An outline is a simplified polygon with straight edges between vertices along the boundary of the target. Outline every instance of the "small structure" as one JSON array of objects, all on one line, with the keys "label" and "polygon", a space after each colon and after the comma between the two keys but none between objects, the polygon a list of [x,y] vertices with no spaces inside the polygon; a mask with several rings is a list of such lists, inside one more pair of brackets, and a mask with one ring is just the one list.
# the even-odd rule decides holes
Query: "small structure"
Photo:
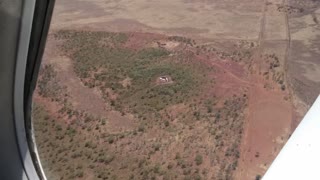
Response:
[{"label": "small structure", "polygon": [[159,76],[159,79],[161,83],[165,83],[169,82],[169,78],[165,76],[161,76],[160,78]]},{"label": "small structure", "polygon": [[161,76],[156,79],[156,83],[160,85],[161,84],[168,84],[173,83],[171,77],[166,75],[165,76]]}]

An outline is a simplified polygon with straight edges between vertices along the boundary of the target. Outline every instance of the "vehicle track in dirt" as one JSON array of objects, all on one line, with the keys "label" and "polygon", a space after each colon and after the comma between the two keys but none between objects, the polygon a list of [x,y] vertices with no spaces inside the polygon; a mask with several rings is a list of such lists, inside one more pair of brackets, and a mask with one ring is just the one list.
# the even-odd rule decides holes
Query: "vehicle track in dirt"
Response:
[{"label": "vehicle track in dirt", "polygon": [[[286,33],[286,48],[284,60],[284,71],[286,82],[290,96],[292,107],[292,109],[294,109],[294,105],[293,98],[294,98],[293,87],[288,74],[289,58],[290,49],[291,45],[291,37],[290,30],[288,13],[286,12],[284,12],[285,19]],[[293,120],[292,118],[291,125],[291,132],[293,132],[296,127],[294,118]],[[289,0],[283,0],[283,5],[289,5]],[[292,117],[296,117],[294,115],[294,111],[292,111]]]},{"label": "vehicle track in dirt", "polygon": [[[243,162],[239,162],[244,164],[242,165],[246,167],[243,156],[245,158],[249,156],[248,154],[249,152],[247,148],[248,144],[249,144],[248,139],[249,141],[249,128],[250,130],[252,111],[251,113],[253,103],[251,102],[257,97],[253,97],[255,96],[253,92],[255,89],[253,85],[250,89],[249,94],[248,104],[247,111],[247,118],[244,129],[244,134],[242,140],[241,153],[242,159],[240,158]],[[250,63],[254,64],[256,63],[255,61],[259,60],[262,54],[262,50],[265,27],[266,9],[267,11],[266,6],[267,0],[263,0],[262,10],[262,14],[260,24],[260,29],[259,36],[257,41],[259,46],[256,52],[253,57],[253,59]],[[248,178],[249,175],[248,175],[248,171],[244,171],[240,169],[236,175],[236,179]],[[261,68],[260,66],[257,62],[258,66],[259,65],[258,70],[259,72]],[[250,83],[254,84],[254,81]],[[243,174],[246,173],[247,173],[247,174]]]},{"label": "vehicle track in dirt", "polygon": [[[250,84],[254,84],[250,87],[247,111],[247,118],[244,129],[244,133],[242,142],[240,164],[238,172],[235,175],[236,179],[250,179],[255,178],[256,175],[263,175],[274,158],[283,145],[276,142],[275,139],[281,137],[286,137],[284,129],[291,124],[293,115],[292,107],[292,103],[284,101],[282,97],[285,93],[278,90],[278,89],[270,91],[262,87],[265,80],[259,75],[262,69],[263,62],[263,54],[266,47],[266,41],[270,42],[279,41],[277,40],[265,40],[267,11],[267,0],[264,0],[262,7],[262,12],[259,37],[257,41],[259,46],[253,57],[252,63],[253,71]],[[281,13],[280,17],[286,18],[286,31],[287,33],[286,42],[285,63],[287,63],[288,55],[290,47],[290,37],[287,14]],[[254,154],[259,153],[259,158]],[[291,114],[286,114],[288,110]],[[285,0],[282,2],[286,4]]]}]

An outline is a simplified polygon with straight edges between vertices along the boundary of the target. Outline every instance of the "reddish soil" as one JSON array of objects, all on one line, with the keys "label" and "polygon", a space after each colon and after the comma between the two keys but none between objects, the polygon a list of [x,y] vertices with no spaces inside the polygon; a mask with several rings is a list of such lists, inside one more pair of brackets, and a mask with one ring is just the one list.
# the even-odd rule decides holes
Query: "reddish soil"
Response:
[{"label": "reddish soil", "polygon": [[[257,82],[250,89],[249,103],[246,121],[245,133],[243,139],[239,167],[236,175],[236,179],[253,179],[258,175],[264,176],[263,175],[282,147],[289,137],[291,130],[290,128],[293,114],[292,104],[290,100],[285,100],[285,97],[289,95],[288,92],[284,92],[280,90],[270,90],[263,87],[265,80],[263,80],[258,76],[254,76],[252,82]],[[277,85],[273,83],[273,85]]]},{"label": "reddish soil", "polygon": [[130,36],[127,42],[126,41],[125,47],[136,50],[142,48],[140,47],[144,47],[146,44],[146,43],[150,42],[150,38],[151,40],[155,40],[158,39],[162,37],[163,38],[166,36],[152,33],[130,33],[129,36]]},{"label": "reddish soil", "polygon": [[[116,111],[112,111],[109,104],[103,100],[100,90],[96,88],[89,88],[83,85],[80,79],[78,78],[73,69],[73,65],[71,59],[58,53],[58,45],[63,43],[55,40],[50,36],[47,45],[47,50],[44,59],[44,64],[53,64],[58,73],[57,72],[57,77],[62,86],[66,87],[66,89],[68,96],[69,102],[71,102],[73,107],[78,110],[87,112],[98,117],[108,117],[107,121],[110,126],[110,132],[115,132],[125,130],[129,130],[133,129],[137,127],[137,123],[133,116],[129,114],[125,115],[121,115],[121,113]],[[52,104],[52,108],[50,107],[47,109],[55,109],[55,114],[59,108],[57,103],[53,103],[49,101],[42,103],[46,104]],[[42,101],[46,101],[46,100],[42,98]]]},{"label": "reddish soil", "polygon": [[[239,164],[235,174],[235,179],[253,179],[258,175],[263,175],[289,136],[290,132],[291,121],[293,117],[293,110],[291,100],[289,93],[278,88],[276,83],[271,80],[265,80],[262,76],[257,73],[249,73],[248,64],[241,64],[227,59],[221,60],[215,54],[209,53],[200,55],[196,55],[196,48],[183,47],[178,44],[171,44],[172,46],[163,48],[182,50],[191,52],[200,62],[205,63],[214,70],[207,75],[215,81],[214,86],[204,87],[206,93],[202,97],[216,95],[219,99],[218,106],[223,107],[223,102],[236,94],[245,97],[249,97],[248,106],[245,111],[245,121],[244,134],[242,138]],[[58,78],[62,85],[66,87],[69,100],[75,109],[82,110],[99,117],[108,117],[107,122],[109,132],[122,132],[128,130],[132,130],[138,128],[138,121],[130,114],[123,115],[119,112],[110,109],[110,104],[103,99],[102,94],[98,89],[86,87],[73,71],[73,65],[71,59],[65,56],[59,54],[57,46],[62,43],[49,37],[46,54],[44,58],[45,64],[52,64],[58,72]],[[184,135],[169,136],[167,132],[160,128],[155,126],[148,130],[150,133],[146,133],[136,140],[143,139],[149,142],[152,142],[161,137],[161,143],[168,144],[166,151],[173,153],[164,154],[156,153],[151,159],[155,161],[161,159],[174,159],[174,152],[185,151],[190,152],[189,161],[193,160],[196,153],[194,150],[198,147],[184,147],[185,143],[182,139],[190,141],[196,140],[201,143],[211,147],[212,139],[204,133],[207,124],[198,122],[195,129],[184,130]],[[132,33],[124,46],[136,50],[146,45],[151,39],[154,43],[166,36],[148,33]],[[171,121],[172,126],[179,126],[181,119],[177,118],[180,114],[184,114],[187,108],[184,104],[178,104],[167,108],[167,112]],[[48,111],[58,116],[58,111],[61,107],[56,103],[36,95],[35,100],[41,104],[45,104]],[[213,168],[210,158],[203,160],[201,167]],[[130,84],[130,79],[125,79],[122,83],[123,86]],[[131,146],[124,146],[122,152],[127,153],[125,148],[130,150]],[[140,155],[147,153],[142,149],[136,152]],[[259,62],[253,61],[257,64],[249,64],[253,67],[259,67]],[[144,146],[138,142],[134,145],[140,148]],[[269,84],[272,88],[265,88],[265,84]],[[197,139],[192,139],[194,134],[197,134]],[[212,172],[208,172],[209,177],[213,176]],[[129,144],[132,142],[124,142],[120,146],[127,143]],[[167,43],[164,39],[161,43]],[[68,119],[64,117],[59,119]]]}]

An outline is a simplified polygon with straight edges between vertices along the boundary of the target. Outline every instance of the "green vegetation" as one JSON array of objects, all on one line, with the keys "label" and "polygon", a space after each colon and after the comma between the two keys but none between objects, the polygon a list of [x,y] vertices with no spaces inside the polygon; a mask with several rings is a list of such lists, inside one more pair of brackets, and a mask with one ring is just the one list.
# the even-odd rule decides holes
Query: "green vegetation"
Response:
[{"label": "green vegetation", "polygon": [[197,154],[195,158],[196,165],[201,165],[203,161],[203,157],[201,155]]},{"label": "green vegetation", "polygon": [[[34,104],[33,117],[36,137],[41,159],[44,160],[44,170],[51,175],[47,178],[54,179],[56,174],[66,179],[195,179],[209,179],[208,171],[218,169],[211,178],[220,179],[231,179],[233,172],[237,167],[240,154],[239,147],[243,126],[243,113],[246,106],[246,96],[242,95],[242,90],[233,96],[226,99],[215,97],[214,70],[195,56],[195,52],[180,50],[171,51],[163,48],[154,48],[149,46],[150,42],[144,46],[133,48],[126,42],[133,34],[96,32],[59,31],[54,36],[64,43],[61,47],[66,55],[72,59],[72,66],[74,71],[84,85],[93,90],[100,90],[102,97],[109,106],[106,109],[108,117],[99,117],[90,110],[79,110],[73,100],[58,82],[59,78],[56,73],[53,66],[47,65],[42,69],[39,81],[39,94],[42,98],[41,104]],[[187,44],[194,41],[179,37],[170,37],[169,40]],[[211,167],[205,167],[204,160],[210,160]],[[167,82],[159,81],[162,76],[169,77]],[[192,45],[184,47],[193,49]],[[53,93],[49,91],[57,87]]]},{"label": "green vegetation", "polygon": [[59,97],[60,93],[62,92],[62,88],[58,83],[56,79],[57,74],[52,65],[45,65],[41,71],[39,80],[38,81],[39,94],[43,96],[43,97],[47,97],[54,98],[53,100],[60,100]]},{"label": "green vegetation", "polygon": [[[83,133],[86,130],[81,130],[76,124],[72,123],[67,126],[65,124],[49,114],[43,107],[35,103],[33,106],[33,120],[35,131],[36,142],[38,146],[43,167],[49,179],[56,179],[59,175],[63,179],[70,179],[81,178],[86,176],[85,172],[92,167],[100,166],[102,164],[108,165],[114,161],[117,157],[112,152],[107,150],[104,145],[102,145],[92,140],[92,136],[88,135],[82,136],[78,136]],[[114,139],[114,136],[107,135],[106,137],[109,143],[113,143]],[[95,178],[101,175],[102,171],[106,171],[106,169],[102,169],[94,173]],[[103,177],[111,177],[110,173],[109,175],[103,175]],[[74,136],[77,132],[77,136]],[[74,163],[70,163],[71,160]]]},{"label": "green vegetation", "polygon": [[[106,33],[98,32],[94,33],[65,31],[59,31],[56,35],[57,38],[66,40],[63,47],[66,53],[71,52],[71,56],[74,61],[74,69],[77,74],[88,87],[99,87],[103,93],[107,89],[111,89],[113,93],[118,95],[117,100],[112,100],[108,97],[110,93],[105,93],[105,97],[107,101],[111,101],[111,105],[118,110],[129,108],[132,112],[139,112],[142,114],[151,113],[155,113],[163,109],[169,105],[183,103],[190,97],[202,80],[202,76],[197,75],[204,73],[203,69],[192,67],[189,65],[179,63],[177,59],[169,57],[170,52],[161,48],[145,48],[135,51],[122,47],[126,40],[125,34],[113,33]],[[165,85],[158,85],[156,82],[159,77],[165,75],[171,77],[173,83]],[[120,83],[127,78],[132,81],[126,86]],[[178,41],[190,41],[175,37],[171,37]],[[121,41],[116,41],[120,37]]]},{"label": "green vegetation", "polygon": [[175,41],[184,43],[192,46],[196,44],[195,41],[189,38],[178,36],[170,36],[168,39],[172,41]]},{"label": "green vegetation", "polygon": [[265,56],[267,60],[267,63],[269,63],[269,71],[265,72],[264,75],[268,80],[269,78],[269,74],[272,75],[272,79],[273,81],[278,83],[281,90],[284,91],[286,90],[285,82],[285,78],[284,71],[285,71],[281,65],[280,61],[277,55],[275,54],[266,54]]}]

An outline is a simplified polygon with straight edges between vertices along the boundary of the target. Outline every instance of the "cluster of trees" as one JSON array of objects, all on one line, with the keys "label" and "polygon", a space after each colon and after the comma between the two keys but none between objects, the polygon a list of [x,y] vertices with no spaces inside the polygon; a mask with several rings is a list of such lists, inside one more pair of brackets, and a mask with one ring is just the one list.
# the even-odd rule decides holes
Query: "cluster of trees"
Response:
[{"label": "cluster of trees", "polygon": [[[206,73],[210,71],[207,66],[192,58],[186,59],[182,51],[173,56],[168,56],[174,52],[159,48],[143,48],[136,50],[127,49],[124,44],[129,36],[119,33],[85,32],[61,31],[55,37],[66,42],[62,47],[73,60],[74,70],[84,84],[90,88],[99,88],[107,101],[115,109],[125,113],[130,112],[138,117],[140,125],[130,132],[108,133],[103,128],[108,125],[105,118],[97,118],[84,112],[78,111],[71,106],[68,99],[61,101],[59,115],[63,120],[68,120],[68,125],[46,115],[39,116],[39,114],[46,114],[44,110],[35,111],[37,135],[41,145],[40,150],[42,158],[51,164],[46,167],[69,178],[85,178],[89,172],[99,179],[116,178],[113,173],[130,169],[132,173],[129,178],[152,179],[161,176],[164,180],[180,175],[188,179],[201,179],[206,176],[205,160],[209,158],[220,172],[219,176],[230,180],[232,173],[237,167],[239,155],[239,145],[243,128],[243,112],[246,105],[246,96],[235,95],[224,102],[224,108],[216,107],[216,96],[202,97],[202,93],[210,81],[206,79]],[[156,127],[169,138],[179,134],[185,147],[181,154],[176,154],[175,159],[168,159],[168,163],[160,163],[160,160],[152,160],[152,156],[168,152],[167,148],[175,142],[171,139],[159,139],[155,142],[148,143],[144,138],[151,133],[150,128]],[[198,141],[202,138],[197,134],[185,135],[191,131],[196,132],[200,128],[195,124],[201,122],[209,132],[203,132],[212,139],[212,144],[208,145]],[[138,169],[133,165],[119,165],[122,157],[126,152],[137,156],[127,158],[128,162],[134,160],[139,161],[145,156],[147,160],[136,163],[142,167]],[[185,109],[175,117],[171,117],[168,109],[174,105],[185,105]],[[46,70],[48,74],[43,74],[43,80],[52,83],[56,74],[49,65]],[[156,78],[165,75],[170,76],[173,83],[162,85],[156,84]],[[169,37],[170,40],[194,44],[192,40],[180,37]],[[124,86],[119,82],[129,77],[131,81],[128,86]],[[70,158],[81,166],[74,168],[70,162]],[[43,82],[43,89],[47,89],[50,84]],[[136,143],[120,144],[126,142],[128,138]],[[193,158],[188,158],[191,151],[196,154]],[[212,149],[216,149],[212,156],[208,155]],[[116,95],[115,99],[111,97],[110,92]],[[197,151],[187,148],[194,147]],[[51,137],[43,136],[49,133]],[[146,151],[140,151],[142,146]]]}]

